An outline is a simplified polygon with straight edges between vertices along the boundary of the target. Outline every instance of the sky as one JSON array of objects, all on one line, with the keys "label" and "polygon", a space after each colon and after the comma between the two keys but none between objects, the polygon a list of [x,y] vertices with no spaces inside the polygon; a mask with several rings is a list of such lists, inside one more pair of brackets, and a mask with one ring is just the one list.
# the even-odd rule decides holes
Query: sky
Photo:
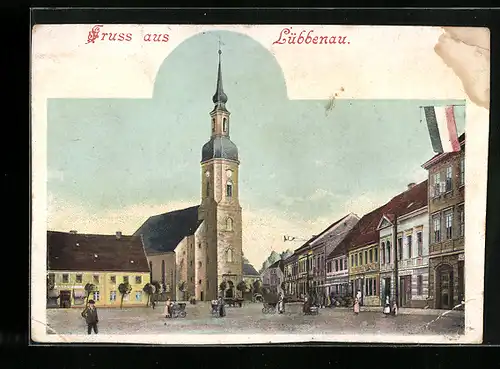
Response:
[{"label": "sky", "polygon": [[[180,43],[164,60],[156,74],[151,98],[48,98],[47,106],[48,228],[63,231],[75,229],[83,233],[112,233],[118,230],[132,234],[149,216],[198,204],[200,200],[200,170],[201,148],[210,136],[210,112],[213,107],[211,99],[215,91],[217,67],[217,50],[214,35],[221,34],[223,38],[222,68],[224,89],[228,97],[227,107],[231,114],[230,138],[238,146],[240,159],[240,200],[243,210],[243,247],[245,255],[258,268],[271,251],[298,248],[300,244],[280,242],[284,234],[307,239],[349,212],[363,215],[406,189],[408,183],[426,180],[426,172],[420,166],[433,155],[426,124],[420,105],[464,104],[462,100],[370,99],[345,99],[340,95],[330,110],[328,99],[290,99],[283,71],[273,54],[252,38],[234,32],[205,32]],[[458,135],[464,131],[465,108],[456,107]]]}]

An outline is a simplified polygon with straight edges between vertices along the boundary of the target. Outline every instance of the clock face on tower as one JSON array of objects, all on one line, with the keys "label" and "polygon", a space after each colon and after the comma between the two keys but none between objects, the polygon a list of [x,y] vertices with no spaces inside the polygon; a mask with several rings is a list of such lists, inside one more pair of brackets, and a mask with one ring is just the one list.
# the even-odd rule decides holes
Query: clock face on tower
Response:
[{"label": "clock face on tower", "polygon": [[227,171],[226,169],[226,174],[228,178],[231,178],[232,174],[232,172],[229,168]]},{"label": "clock face on tower", "polygon": [[206,171],[205,174],[207,178],[210,177],[210,172],[208,171]]}]

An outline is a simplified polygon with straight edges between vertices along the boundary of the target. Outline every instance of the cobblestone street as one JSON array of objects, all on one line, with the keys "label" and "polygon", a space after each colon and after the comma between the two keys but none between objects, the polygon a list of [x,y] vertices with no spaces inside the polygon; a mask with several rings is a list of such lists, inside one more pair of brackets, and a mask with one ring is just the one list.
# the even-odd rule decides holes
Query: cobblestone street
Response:
[{"label": "cobblestone street", "polygon": [[[164,334],[168,333],[219,334],[250,334],[254,333],[299,334],[350,334],[354,333],[411,335],[416,334],[442,334],[453,335],[463,333],[464,317],[458,313],[439,317],[435,314],[401,314],[397,316],[385,316],[379,311],[363,311],[358,315],[354,315],[350,309],[329,308],[321,309],[318,316],[304,316],[301,311],[301,305],[287,305],[287,311],[284,315],[262,313],[262,304],[248,303],[241,308],[233,307],[227,308],[227,316],[223,318],[211,316],[209,303],[200,303],[196,305],[186,305],[187,318],[165,319],[162,314],[164,306],[160,305],[154,310],[150,308],[107,309],[99,308],[99,334]],[[82,309],[47,309],[48,333],[67,334],[86,334],[86,323],[80,315]]]}]

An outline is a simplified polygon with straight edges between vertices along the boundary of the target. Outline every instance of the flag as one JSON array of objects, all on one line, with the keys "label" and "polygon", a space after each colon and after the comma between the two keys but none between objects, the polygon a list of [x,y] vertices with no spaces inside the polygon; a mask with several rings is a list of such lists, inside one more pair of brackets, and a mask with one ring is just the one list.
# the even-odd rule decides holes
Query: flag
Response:
[{"label": "flag", "polygon": [[460,151],[460,145],[458,139],[457,131],[454,113],[454,106],[446,106],[442,107],[434,106],[426,106],[424,109],[425,116],[427,123],[432,146],[434,152],[439,153]]}]

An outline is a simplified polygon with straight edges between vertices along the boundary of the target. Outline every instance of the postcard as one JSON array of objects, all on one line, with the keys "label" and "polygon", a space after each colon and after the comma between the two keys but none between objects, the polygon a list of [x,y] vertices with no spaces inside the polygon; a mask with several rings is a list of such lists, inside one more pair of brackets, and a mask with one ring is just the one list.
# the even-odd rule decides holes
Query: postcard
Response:
[{"label": "postcard", "polygon": [[281,25],[63,24],[33,26],[32,34],[32,170],[31,331],[33,341],[44,343],[242,344],[316,342],[439,343],[482,343],[484,256],[489,115],[489,29],[406,26]]}]

